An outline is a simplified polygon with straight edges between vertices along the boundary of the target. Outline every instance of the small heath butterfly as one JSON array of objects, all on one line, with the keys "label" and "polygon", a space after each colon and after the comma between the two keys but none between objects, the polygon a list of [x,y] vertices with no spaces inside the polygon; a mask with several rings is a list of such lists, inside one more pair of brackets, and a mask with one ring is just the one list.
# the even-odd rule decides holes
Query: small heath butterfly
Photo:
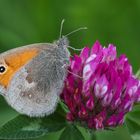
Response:
[{"label": "small heath butterfly", "polygon": [[[63,66],[69,65],[70,54],[68,50],[69,44],[66,36],[61,37],[62,27],[64,19],[61,24],[60,39],[53,43],[43,43],[33,44],[13,49],[6,52],[0,54],[0,91],[1,95],[5,98],[9,105],[21,114],[25,114],[32,117],[40,117],[51,114],[55,109],[59,99],[59,96],[63,89],[64,81],[67,75],[67,68]],[[77,29],[80,30],[81,28]]]}]

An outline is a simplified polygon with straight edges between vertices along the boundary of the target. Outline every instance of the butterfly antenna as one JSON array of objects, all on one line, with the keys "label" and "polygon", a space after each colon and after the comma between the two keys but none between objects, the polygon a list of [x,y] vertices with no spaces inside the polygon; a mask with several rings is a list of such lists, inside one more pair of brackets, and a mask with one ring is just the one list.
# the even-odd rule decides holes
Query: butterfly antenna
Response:
[{"label": "butterfly antenna", "polygon": [[[67,72],[75,76],[76,77],[81,78],[79,79],[83,79],[84,78],[72,72],[67,69]],[[65,64],[61,67],[63,68],[67,68],[68,66],[69,65]]]},{"label": "butterfly antenna", "polygon": [[76,29],[69,33],[63,36],[65,36],[66,37],[72,34],[81,30],[85,30],[89,28],[85,27],[81,27],[77,29]]},{"label": "butterfly antenna", "polygon": [[[66,37],[79,31],[89,29],[86,27],[81,27],[77,29],[76,29],[69,33],[63,36],[65,36]],[[69,46],[68,47],[68,48],[73,49],[75,51],[81,51],[83,49],[77,49],[73,47]]]},{"label": "butterfly antenna", "polygon": [[60,37],[61,39],[62,35],[63,27],[65,20],[64,18],[61,22],[60,31],[59,39]]},{"label": "butterfly antenna", "polygon": [[69,46],[66,47],[69,48],[75,51],[81,51],[83,49],[79,49]]},{"label": "butterfly antenna", "polygon": [[78,78],[82,79],[84,78],[80,76],[68,70],[67,69],[68,73],[69,73],[73,75]]}]

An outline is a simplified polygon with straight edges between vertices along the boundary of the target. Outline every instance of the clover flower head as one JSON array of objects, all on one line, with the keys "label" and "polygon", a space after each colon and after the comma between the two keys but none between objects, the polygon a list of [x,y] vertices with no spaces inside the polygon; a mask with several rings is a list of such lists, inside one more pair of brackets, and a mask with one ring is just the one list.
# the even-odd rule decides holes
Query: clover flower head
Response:
[{"label": "clover flower head", "polygon": [[[124,123],[124,115],[132,109],[134,103],[140,101],[140,83],[138,79],[133,75],[132,71],[132,67],[129,63],[127,58],[124,54],[117,58],[116,47],[111,44],[106,48],[101,46],[101,45],[97,40],[92,48],[84,47],[79,56],[75,54],[70,60],[70,64],[69,71],[72,73],[69,73],[66,80],[65,79],[65,84],[63,92],[61,95],[62,99],[67,106],[69,110],[66,117],[68,121],[77,121],[91,129],[104,129],[110,127],[115,127]],[[75,75],[81,76],[79,77]]]}]

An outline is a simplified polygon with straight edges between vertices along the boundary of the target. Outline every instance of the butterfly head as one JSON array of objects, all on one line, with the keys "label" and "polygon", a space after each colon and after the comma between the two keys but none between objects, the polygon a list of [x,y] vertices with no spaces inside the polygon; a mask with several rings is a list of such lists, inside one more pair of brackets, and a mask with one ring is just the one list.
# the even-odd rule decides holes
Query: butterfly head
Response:
[{"label": "butterfly head", "polygon": [[69,41],[67,37],[64,36],[62,37],[58,40],[55,42],[58,47],[65,47],[69,46]]}]

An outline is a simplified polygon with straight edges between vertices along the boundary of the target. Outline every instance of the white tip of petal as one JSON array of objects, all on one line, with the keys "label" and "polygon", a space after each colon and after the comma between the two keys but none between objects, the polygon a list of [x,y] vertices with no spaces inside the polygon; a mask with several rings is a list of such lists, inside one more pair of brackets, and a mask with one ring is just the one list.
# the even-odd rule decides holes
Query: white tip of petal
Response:
[{"label": "white tip of petal", "polygon": [[127,102],[124,107],[124,109],[127,109],[131,104],[131,102]]},{"label": "white tip of petal", "polygon": [[124,61],[128,61],[127,57],[126,59],[125,57]]},{"label": "white tip of petal", "polygon": [[103,86],[101,92],[102,97],[106,92],[108,88],[107,86]]},{"label": "white tip of petal", "polygon": [[108,88],[109,87],[105,86],[102,87],[98,84],[96,84],[95,89],[95,93],[96,97],[100,98],[104,96]]},{"label": "white tip of petal", "polygon": [[86,61],[86,63],[88,63],[96,58],[97,55],[96,54],[92,54]]},{"label": "white tip of petal", "polygon": [[95,93],[96,97],[99,97],[100,88],[99,84],[96,84],[95,87]]},{"label": "white tip of petal", "polygon": [[129,89],[128,93],[130,96],[131,97],[135,92],[136,94],[137,89],[137,86],[134,86]]},{"label": "white tip of petal", "polygon": [[90,65],[89,64],[85,66],[83,70],[83,78],[86,80],[91,76],[92,72]]},{"label": "white tip of petal", "polygon": [[86,65],[83,70],[83,74],[85,74],[91,70],[91,69],[90,65]]}]

